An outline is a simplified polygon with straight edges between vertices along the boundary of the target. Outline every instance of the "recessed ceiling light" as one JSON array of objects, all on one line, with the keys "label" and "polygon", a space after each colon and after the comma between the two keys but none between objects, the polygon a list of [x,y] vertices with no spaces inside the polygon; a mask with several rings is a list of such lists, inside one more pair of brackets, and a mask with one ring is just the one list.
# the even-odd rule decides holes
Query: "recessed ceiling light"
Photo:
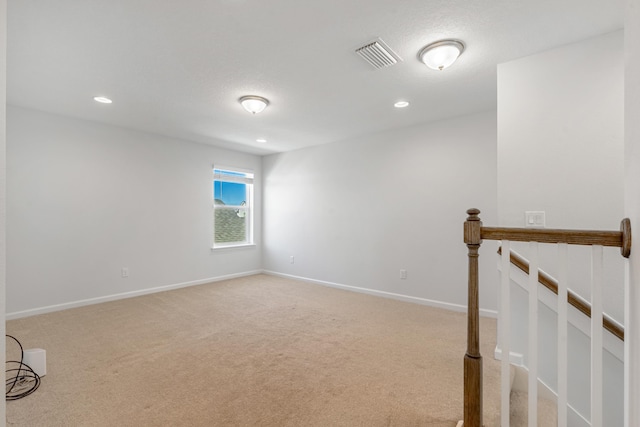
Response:
[{"label": "recessed ceiling light", "polygon": [[267,141],[267,140],[263,138],[260,138],[255,141],[261,143],[266,143]]},{"label": "recessed ceiling light", "polygon": [[404,108],[409,106],[409,102],[405,101],[399,101],[394,104],[394,107],[399,108]]},{"label": "recessed ceiling light", "polygon": [[464,51],[465,47],[461,41],[449,39],[437,41],[426,46],[418,52],[418,58],[430,68],[436,70],[442,70],[453,64],[462,53]]},{"label": "recessed ceiling light", "polygon": [[238,100],[245,109],[246,110],[251,113],[254,114],[262,112],[269,104],[269,101],[265,98],[258,96],[251,95],[247,96],[243,96]]},{"label": "recessed ceiling light", "polygon": [[100,103],[103,103],[108,104],[112,103],[112,100],[108,98],[101,96],[97,96],[93,98],[96,101]]}]

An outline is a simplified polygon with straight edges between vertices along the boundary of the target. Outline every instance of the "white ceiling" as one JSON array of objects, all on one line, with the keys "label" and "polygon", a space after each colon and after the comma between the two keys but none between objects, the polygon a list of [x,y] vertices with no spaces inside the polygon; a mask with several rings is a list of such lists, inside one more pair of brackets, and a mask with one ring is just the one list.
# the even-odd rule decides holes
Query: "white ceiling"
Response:
[{"label": "white ceiling", "polygon": [[[7,103],[258,154],[284,151],[496,108],[496,64],[622,28],[625,0],[179,0],[9,0],[8,9]],[[444,37],[464,40],[467,50],[451,68],[441,72],[428,69],[415,58],[421,47]],[[404,61],[391,67],[376,70],[362,60],[353,50],[380,36]],[[254,116],[244,111],[236,99],[247,94],[267,97],[272,103],[263,113]],[[114,99],[111,105],[98,104],[91,99],[98,94]],[[393,103],[400,99],[412,102],[409,108],[395,110]],[[267,144],[254,141],[261,136],[269,140]]]}]

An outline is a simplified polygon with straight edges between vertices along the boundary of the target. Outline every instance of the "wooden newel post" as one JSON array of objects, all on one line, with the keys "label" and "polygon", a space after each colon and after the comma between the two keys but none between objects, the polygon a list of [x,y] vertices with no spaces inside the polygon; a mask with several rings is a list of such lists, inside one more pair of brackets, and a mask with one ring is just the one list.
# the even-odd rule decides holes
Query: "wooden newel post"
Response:
[{"label": "wooden newel post", "polygon": [[479,249],[482,242],[481,237],[482,222],[479,217],[480,210],[476,209],[467,210],[468,217],[464,225],[464,241],[468,248],[469,267],[468,290],[468,308],[467,351],[464,358],[464,427],[482,427],[482,410],[483,406],[482,393],[482,359],[479,347],[479,296],[478,263]]}]

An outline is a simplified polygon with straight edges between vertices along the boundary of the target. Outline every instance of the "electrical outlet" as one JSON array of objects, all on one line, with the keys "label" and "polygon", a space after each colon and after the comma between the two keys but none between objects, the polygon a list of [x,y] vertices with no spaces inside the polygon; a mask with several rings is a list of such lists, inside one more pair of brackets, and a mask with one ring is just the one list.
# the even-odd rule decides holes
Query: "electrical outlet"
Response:
[{"label": "electrical outlet", "polygon": [[400,272],[400,279],[407,279],[407,271],[405,269],[401,269]]},{"label": "electrical outlet", "polygon": [[128,267],[122,267],[121,272],[121,274],[122,278],[126,278],[129,277],[129,271]]},{"label": "electrical outlet", "polygon": [[295,260],[294,256],[290,256],[290,264],[294,264]]}]

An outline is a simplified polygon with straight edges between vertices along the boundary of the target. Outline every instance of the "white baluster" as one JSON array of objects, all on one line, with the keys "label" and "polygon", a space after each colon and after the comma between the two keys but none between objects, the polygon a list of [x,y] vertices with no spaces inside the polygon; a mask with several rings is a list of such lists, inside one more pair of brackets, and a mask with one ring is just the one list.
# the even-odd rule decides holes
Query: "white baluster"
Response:
[{"label": "white baluster", "polygon": [[567,334],[568,310],[568,245],[561,242],[558,246],[558,315],[557,319],[558,335],[558,357],[557,361],[558,401],[558,427],[567,427],[567,416],[568,382],[567,376],[568,366],[568,350],[567,346],[568,338]]},{"label": "white baluster", "polygon": [[[630,265],[628,258],[624,263],[625,276],[624,313],[625,337],[624,350],[624,427],[632,427],[640,422],[640,412],[637,412],[637,400],[632,396],[637,395],[640,400],[640,390],[634,388],[631,383],[635,381],[633,376],[636,369],[640,368],[640,363],[636,364],[631,360],[640,360],[631,358],[634,353],[632,346],[635,342],[636,349],[640,341],[631,338],[628,331],[632,330],[633,324],[640,324],[632,320],[637,316],[636,309],[632,295],[636,292],[632,289]],[[634,419],[638,420],[635,423]]]},{"label": "white baluster", "polygon": [[528,425],[531,427],[537,427],[537,402],[538,390],[537,386],[538,378],[538,242],[529,242],[530,259],[529,278],[529,331],[528,356],[529,360],[528,365],[529,369],[528,386]]},{"label": "white baluster", "polygon": [[511,386],[510,375],[510,309],[510,242],[503,240],[502,245],[501,268],[501,305],[499,315],[500,334],[502,350],[501,373],[501,427],[509,427],[510,408],[509,407]]},{"label": "white baluster", "polygon": [[602,409],[603,395],[602,391],[603,385],[603,315],[602,292],[603,262],[603,247],[598,245],[593,245],[592,249],[591,308],[591,427],[602,427],[603,417]]}]

